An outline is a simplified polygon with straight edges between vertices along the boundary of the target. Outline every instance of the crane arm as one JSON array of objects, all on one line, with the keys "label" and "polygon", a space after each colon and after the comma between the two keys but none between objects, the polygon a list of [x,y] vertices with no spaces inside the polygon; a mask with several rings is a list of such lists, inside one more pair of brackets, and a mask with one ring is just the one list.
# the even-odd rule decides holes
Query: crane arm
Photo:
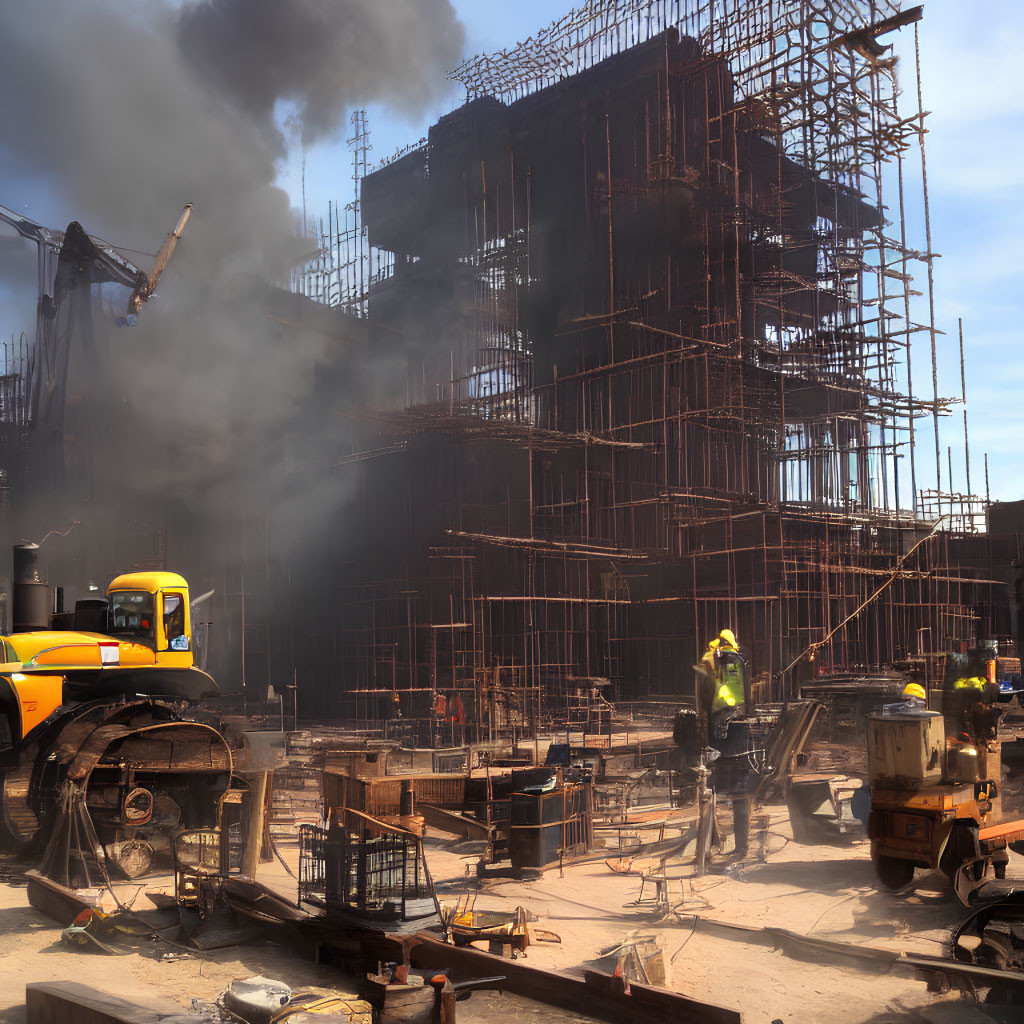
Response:
[{"label": "crane arm", "polygon": [[160,279],[173,253],[192,212],[193,207],[192,203],[186,203],[175,227],[168,235],[156,256],[153,267],[146,281],[135,289],[129,299],[128,308],[128,314],[137,314],[142,304],[153,294]]}]

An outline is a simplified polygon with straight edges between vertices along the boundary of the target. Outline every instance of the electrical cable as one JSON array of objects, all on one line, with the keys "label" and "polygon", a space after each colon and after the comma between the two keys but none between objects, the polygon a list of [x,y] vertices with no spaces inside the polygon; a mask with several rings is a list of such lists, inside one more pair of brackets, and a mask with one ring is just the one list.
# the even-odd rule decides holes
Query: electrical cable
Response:
[{"label": "electrical cable", "polygon": [[695,914],[692,920],[690,932],[676,951],[670,958],[669,965],[673,964],[678,956],[682,951],[685,946],[693,936],[695,933],[698,919]]},{"label": "electrical cable", "polygon": [[812,924],[808,930],[807,934],[811,933],[822,919],[832,910],[837,908],[853,899],[874,891],[874,890],[865,887],[854,891],[847,896],[825,908]]}]

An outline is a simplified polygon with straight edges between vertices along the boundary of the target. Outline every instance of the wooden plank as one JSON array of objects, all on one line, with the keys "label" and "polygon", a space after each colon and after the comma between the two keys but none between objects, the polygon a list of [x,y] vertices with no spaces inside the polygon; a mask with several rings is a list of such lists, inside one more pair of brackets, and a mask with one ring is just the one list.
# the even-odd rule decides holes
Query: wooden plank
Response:
[{"label": "wooden plank", "polygon": [[274,772],[271,770],[266,773],[266,784],[263,802],[263,825],[261,834],[260,857],[260,862],[266,863],[274,860],[273,844],[270,831],[271,811],[273,805],[274,787]]},{"label": "wooden plank", "polygon": [[424,819],[427,825],[470,839],[477,839],[488,840],[495,826],[483,823],[467,816],[425,803],[419,802],[416,806],[417,811]]},{"label": "wooden plank", "polygon": [[422,800],[436,807],[442,807],[449,810],[462,808],[465,803],[466,781],[465,775],[447,775],[413,778],[412,783],[417,803]]},{"label": "wooden plank", "polygon": [[388,824],[372,816],[347,807],[345,811],[347,816],[365,824],[372,831],[400,836],[407,839],[411,838],[418,842],[420,837],[406,829]]},{"label": "wooden plank", "polygon": [[230,877],[224,881],[222,891],[229,906],[238,913],[250,919],[271,925],[287,925],[298,922],[309,922],[311,915],[280,895],[261,883],[236,877]]},{"label": "wooden plank", "polygon": [[202,1022],[204,1018],[184,1011],[170,1003],[138,1004],[73,981],[31,983],[26,986],[27,1024],[98,1024],[184,1024],[188,1022]]},{"label": "wooden plank", "polygon": [[205,738],[185,738],[180,735],[150,736],[144,735],[125,739],[118,749],[116,756],[129,767],[141,770],[175,771],[196,770],[228,770],[222,750]]},{"label": "wooden plank", "polygon": [[248,808],[249,815],[248,828],[241,869],[242,875],[249,878],[255,878],[262,846],[264,817],[266,804],[265,799],[267,784],[267,772],[263,771],[247,777],[250,786]]},{"label": "wooden plank", "polygon": [[94,907],[94,900],[64,886],[40,874],[34,869],[24,873],[28,881],[27,894],[30,905],[55,921],[63,927],[67,927],[83,910]]},{"label": "wooden plank", "polygon": [[401,814],[401,797],[404,784],[408,784],[413,791],[415,801],[424,800],[434,806],[442,806],[450,809],[461,808],[465,801],[465,776],[440,773],[426,774],[389,775],[370,778],[355,778],[326,766],[323,771],[323,795],[325,815],[342,807],[347,807],[367,813],[374,817],[395,816]]},{"label": "wooden plank", "polygon": [[532,967],[467,947],[452,947],[425,932],[406,939],[413,966],[433,968],[450,967],[460,978],[489,977],[499,974],[504,975],[503,989],[546,1004],[615,1022],[652,1021],[667,1024],[742,1024],[740,1012],[694,999],[670,990],[632,984],[630,996],[616,990],[615,978],[589,971],[595,980],[589,981],[565,973]]},{"label": "wooden plank", "polygon": [[404,961],[417,968],[451,970],[453,979],[459,983],[474,979],[504,978],[499,988],[538,1002],[617,1024],[636,1024],[640,1021],[656,1024],[742,1024],[741,1014],[737,1011],[711,1004],[669,990],[631,984],[631,995],[616,991],[611,975],[595,975],[599,980],[589,983],[583,978],[561,972],[538,968],[468,947],[450,946],[432,934],[423,932],[405,936],[339,926],[322,917],[310,920],[299,930],[318,946],[325,946],[346,960],[389,960]]},{"label": "wooden plank", "polygon": [[601,972],[584,971],[584,980],[588,990],[599,995],[614,1006],[630,1005],[636,1020],[655,1020],[677,1022],[722,1022],[729,1020],[740,1021],[740,1013],[696,1001],[669,990],[631,982],[629,996],[624,993],[624,980]]}]

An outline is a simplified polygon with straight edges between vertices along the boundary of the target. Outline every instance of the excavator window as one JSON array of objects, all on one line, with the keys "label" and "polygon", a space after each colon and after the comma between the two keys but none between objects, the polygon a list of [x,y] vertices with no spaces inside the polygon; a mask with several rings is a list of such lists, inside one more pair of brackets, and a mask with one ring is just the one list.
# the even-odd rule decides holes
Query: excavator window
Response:
[{"label": "excavator window", "polygon": [[185,637],[184,604],[182,594],[163,594],[163,615],[164,631],[168,648],[172,650],[188,650],[187,638]]},{"label": "excavator window", "polygon": [[151,646],[155,646],[155,633],[153,595],[143,591],[117,591],[110,595],[111,607],[112,635],[125,637]]}]

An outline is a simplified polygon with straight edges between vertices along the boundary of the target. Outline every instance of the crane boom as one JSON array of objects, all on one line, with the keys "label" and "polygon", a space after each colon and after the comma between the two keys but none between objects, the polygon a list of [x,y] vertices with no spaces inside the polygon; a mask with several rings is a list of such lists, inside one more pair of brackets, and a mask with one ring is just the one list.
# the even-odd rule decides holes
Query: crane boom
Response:
[{"label": "crane boom", "polygon": [[137,314],[142,304],[153,294],[160,279],[173,253],[192,212],[193,204],[188,202],[184,207],[175,227],[168,235],[156,256],[153,267],[146,281],[135,289],[129,299],[128,308],[128,314]]}]

